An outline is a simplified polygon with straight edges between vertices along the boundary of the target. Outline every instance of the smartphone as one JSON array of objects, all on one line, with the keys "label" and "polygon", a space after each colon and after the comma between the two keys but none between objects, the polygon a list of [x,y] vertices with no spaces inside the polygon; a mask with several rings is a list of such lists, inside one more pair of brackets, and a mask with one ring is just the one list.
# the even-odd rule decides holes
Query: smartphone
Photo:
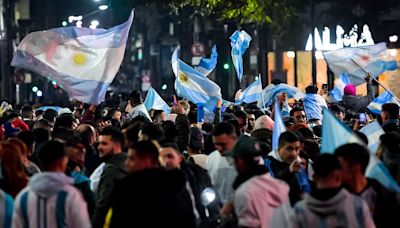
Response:
[{"label": "smartphone", "polygon": [[366,113],[359,113],[359,121],[361,125],[365,125],[366,123]]}]

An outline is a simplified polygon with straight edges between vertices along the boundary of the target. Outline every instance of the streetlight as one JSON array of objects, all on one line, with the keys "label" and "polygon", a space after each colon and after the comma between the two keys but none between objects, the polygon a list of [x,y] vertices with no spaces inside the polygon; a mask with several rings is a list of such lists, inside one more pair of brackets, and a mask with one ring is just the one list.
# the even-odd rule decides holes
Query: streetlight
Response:
[{"label": "streetlight", "polygon": [[91,23],[89,27],[89,28],[94,29],[96,29],[99,24],[99,21],[98,20],[95,20],[91,21]]},{"label": "streetlight", "polygon": [[108,5],[100,5],[98,8],[98,9],[103,11],[108,9]]},{"label": "streetlight", "polygon": [[64,27],[68,25],[69,24],[65,21],[62,21],[62,26],[64,26]]}]

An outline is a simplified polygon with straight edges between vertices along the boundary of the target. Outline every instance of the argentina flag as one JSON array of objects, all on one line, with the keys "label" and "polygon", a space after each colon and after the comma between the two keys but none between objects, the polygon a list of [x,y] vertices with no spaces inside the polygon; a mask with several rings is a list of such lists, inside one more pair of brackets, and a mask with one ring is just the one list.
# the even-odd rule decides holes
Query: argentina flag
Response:
[{"label": "argentina flag", "polygon": [[202,58],[200,62],[196,67],[195,65],[195,69],[201,73],[205,76],[208,76],[215,68],[217,64],[218,55],[217,50],[215,44],[212,49],[212,53],[210,58]]},{"label": "argentina flag", "polygon": [[168,105],[161,97],[153,87],[151,87],[147,93],[144,103],[144,105],[148,111],[152,109],[157,110],[162,110],[168,114],[171,112],[171,108]]},{"label": "argentina flag", "polygon": [[230,37],[232,49],[231,51],[231,55],[236,71],[239,81],[241,81],[243,73],[243,61],[242,57],[245,52],[249,46],[252,39],[252,37],[243,30],[241,31],[235,31]]},{"label": "argentina flag", "polygon": [[381,109],[383,104],[388,103],[394,103],[400,106],[399,102],[396,99],[392,94],[387,91],[385,91],[379,96],[374,99],[367,107],[372,113],[377,114],[377,115],[381,113]]},{"label": "argentina flag", "polygon": [[[196,70],[192,67],[188,65],[178,58],[178,49],[176,49],[173,54],[171,59],[172,67],[174,73],[176,78],[175,81],[175,88],[177,95],[190,101],[196,104],[198,103],[202,103],[206,104],[206,108],[213,113],[212,107],[208,106],[211,101],[215,101],[222,98],[221,89],[216,83],[212,81]],[[216,102],[211,103],[216,104]]]},{"label": "argentina flag", "polygon": [[13,58],[11,65],[33,71],[41,75],[57,82],[71,97],[83,102],[97,105],[103,101],[108,87],[109,87],[118,71],[124,57],[126,43],[134,15],[133,11],[127,21],[119,25],[109,29],[95,29],[72,27],[65,27],[52,29],[30,33],[21,41]]},{"label": "argentina flag", "polygon": [[262,100],[263,92],[262,88],[261,81],[259,78],[252,83],[244,90],[239,98],[239,99],[235,102],[239,104],[244,103],[249,103],[256,102],[260,100]]},{"label": "argentina flag", "polygon": [[[364,70],[367,72],[370,72],[373,77],[377,77],[378,76],[385,71],[389,71],[394,70],[398,68],[397,61],[392,57],[387,49],[386,43],[382,42],[375,45],[358,47],[346,48],[324,52],[323,54],[328,64],[330,69],[337,75],[341,75],[343,73],[347,73],[350,80],[352,84],[357,85],[363,84],[365,81],[365,74]],[[363,69],[360,69],[361,66]]]}]

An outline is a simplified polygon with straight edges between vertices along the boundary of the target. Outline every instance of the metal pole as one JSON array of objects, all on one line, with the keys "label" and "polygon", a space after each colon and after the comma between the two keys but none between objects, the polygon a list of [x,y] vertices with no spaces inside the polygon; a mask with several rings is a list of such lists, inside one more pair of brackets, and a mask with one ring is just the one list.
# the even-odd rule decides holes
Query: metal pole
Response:
[{"label": "metal pole", "polygon": [[[376,78],[372,76],[372,79],[385,90],[390,94],[399,102],[400,102],[400,101],[392,92],[379,82]],[[362,68],[355,60],[351,59],[352,62],[361,69],[364,73],[369,74],[369,72],[365,71],[366,70]]]}]

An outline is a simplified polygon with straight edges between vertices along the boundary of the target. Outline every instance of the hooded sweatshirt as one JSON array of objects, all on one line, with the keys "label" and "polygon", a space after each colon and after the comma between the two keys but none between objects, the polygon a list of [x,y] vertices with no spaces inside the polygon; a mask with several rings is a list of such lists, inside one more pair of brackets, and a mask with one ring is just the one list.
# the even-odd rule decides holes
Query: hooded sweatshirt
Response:
[{"label": "hooded sweatshirt", "polygon": [[79,191],[72,186],[73,182],[73,179],[66,176],[65,174],[56,172],[45,172],[34,175],[30,180],[27,187],[19,193],[15,201],[13,220],[12,228],[27,227],[83,227],[91,227],[86,204]]},{"label": "hooded sweatshirt", "polygon": [[284,204],[289,204],[289,199],[288,195],[289,191],[289,186],[284,182],[272,177],[268,174],[258,175],[251,178],[239,186],[234,195],[234,208],[239,221],[239,226],[248,227],[255,227],[268,228],[273,214],[276,209]]},{"label": "hooded sweatshirt", "polygon": [[[341,189],[330,198],[323,200],[318,199],[312,195],[307,194],[304,199],[295,205],[294,212],[293,227],[367,227],[375,227],[373,220],[366,202],[359,197],[351,194],[346,189]],[[321,191],[330,191],[328,190],[318,190]]]}]

